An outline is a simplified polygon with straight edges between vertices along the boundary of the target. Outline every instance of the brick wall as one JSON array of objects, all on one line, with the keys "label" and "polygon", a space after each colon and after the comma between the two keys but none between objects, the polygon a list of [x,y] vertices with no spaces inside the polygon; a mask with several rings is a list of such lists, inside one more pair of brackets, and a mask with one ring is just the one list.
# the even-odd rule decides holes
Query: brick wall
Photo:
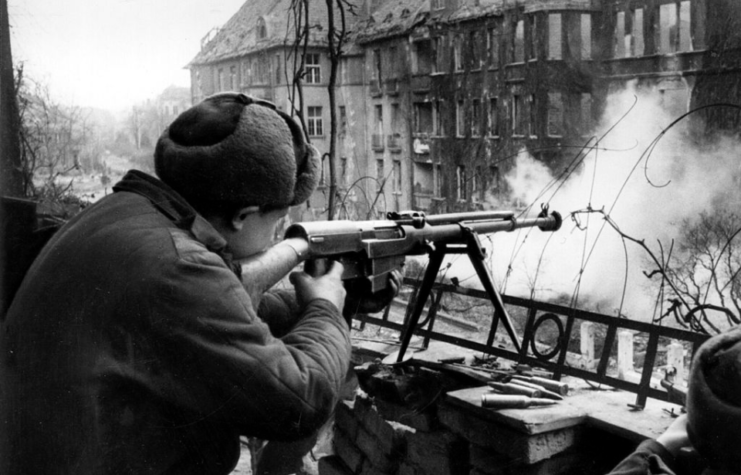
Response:
[{"label": "brick wall", "polygon": [[[465,396],[457,397],[456,393],[469,393],[478,389],[473,388],[444,394],[423,407],[412,407],[385,394],[373,396],[359,389],[354,400],[341,403],[336,412],[333,440],[334,454],[319,460],[319,475],[544,475],[605,473],[634,447],[633,443],[586,425],[585,418],[565,406],[546,415],[546,409],[506,411],[493,411],[465,402]],[[537,423],[521,423],[529,418]]]}]

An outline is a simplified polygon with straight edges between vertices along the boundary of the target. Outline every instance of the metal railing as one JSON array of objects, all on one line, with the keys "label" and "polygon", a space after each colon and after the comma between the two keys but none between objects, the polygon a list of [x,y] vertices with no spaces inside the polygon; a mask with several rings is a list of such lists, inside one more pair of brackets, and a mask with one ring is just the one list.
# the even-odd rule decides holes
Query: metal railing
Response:
[{"label": "metal railing", "polygon": [[[485,291],[446,284],[435,284],[425,316],[414,333],[424,338],[424,348],[432,339],[524,364],[540,367],[552,372],[554,379],[560,379],[564,374],[600,384],[604,384],[636,394],[635,408],[643,408],[648,397],[665,401],[670,401],[667,391],[651,387],[652,378],[656,364],[660,339],[688,342],[692,347],[692,354],[709,336],[704,334],[581,310],[550,303],[503,295],[503,303],[509,307],[525,309],[526,313],[521,349],[518,353],[512,345],[495,344],[499,316],[494,312],[485,344],[469,338],[442,333],[433,329],[443,294],[450,293],[467,296],[477,299],[490,300]],[[608,373],[608,367],[619,330],[624,330],[645,334],[647,338],[644,360],[638,383]],[[605,327],[601,355],[595,361],[596,368],[578,367],[567,361],[569,344],[573,342],[572,333],[578,321],[589,322]],[[538,331],[549,321],[559,329],[559,335],[554,346],[544,351],[537,341]],[[368,323],[403,332],[404,324],[389,320],[389,306],[381,318],[366,316],[360,321],[363,325]],[[421,281],[405,278],[404,284],[418,289]],[[413,291],[407,309],[407,319],[414,302]]]}]

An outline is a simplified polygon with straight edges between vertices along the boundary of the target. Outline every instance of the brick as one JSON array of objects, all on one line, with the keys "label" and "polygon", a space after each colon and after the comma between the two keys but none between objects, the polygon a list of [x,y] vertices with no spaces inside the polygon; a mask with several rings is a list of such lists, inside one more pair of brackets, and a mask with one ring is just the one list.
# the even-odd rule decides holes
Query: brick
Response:
[{"label": "brick", "polygon": [[353,438],[351,438],[339,430],[335,430],[333,441],[334,450],[336,455],[340,457],[346,466],[350,469],[352,473],[358,473],[363,463],[365,458],[363,454],[352,442]]},{"label": "brick", "polygon": [[447,404],[441,404],[438,408],[438,415],[441,423],[452,431],[474,444],[489,447],[493,450],[525,464],[532,464],[551,457],[568,449],[576,444],[579,431],[577,427],[569,427],[552,431],[529,435],[491,421],[482,420],[454,406]]},{"label": "brick", "polygon": [[318,471],[319,475],[355,475],[355,472],[351,471],[337,456],[328,456],[320,459],[318,463]]},{"label": "brick", "polygon": [[435,409],[436,405],[432,405],[423,412],[418,412],[408,407],[379,399],[375,401],[378,412],[384,419],[398,422],[406,425],[419,431],[429,432],[436,429],[439,426]]},{"label": "brick", "polygon": [[[398,461],[396,457],[392,457],[379,450],[379,441],[364,429],[360,427],[356,441],[358,449],[362,452],[368,462],[375,468],[381,471],[391,472],[396,469],[398,465]],[[400,454],[394,454],[397,456]]]},{"label": "brick", "polygon": [[433,432],[419,432],[408,435],[407,450],[407,461],[421,468],[423,473],[433,475],[447,475],[468,474],[469,468],[468,443],[460,437],[448,431],[439,431]]},{"label": "brick", "polygon": [[338,428],[351,439],[356,439],[359,423],[354,412],[354,403],[351,401],[341,401],[337,406],[334,416],[335,427]]}]

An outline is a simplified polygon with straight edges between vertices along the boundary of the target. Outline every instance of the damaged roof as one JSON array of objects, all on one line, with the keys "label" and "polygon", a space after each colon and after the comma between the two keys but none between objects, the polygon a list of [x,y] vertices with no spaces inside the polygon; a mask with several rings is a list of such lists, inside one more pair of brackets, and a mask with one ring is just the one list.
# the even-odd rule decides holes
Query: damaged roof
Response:
[{"label": "damaged roof", "polygon": [[[294,16],[291,12],[292,0],[247,0],[237,12],[208,40],[204,39],[201,50],[187,66],[189,67],[237,58],[253,52],[276,46],[292,45],[295,41]],[[308,45],[313,46],[327,46],[326,31],[329,23],[325,2],[309,1],[309,9],[310,35]],[[345,10],[346,19],[349,30],[357,19],[356,14],[359,10],[356,6]],[[263,24],[267,34],[261,39],[258,34]],[[338,12],[335,16],[335,21],[339,26],[340,18]],[[350,4],[359,4],[362,0],[350,0]]]},{"label": "damaged roof", "polygon": [[391,37],[404,34],[427,19],[429,12],[429,0],[393,0],[382,2],[365,20],[356,23],[357,38],[360,43],[368,42],[377,39]]},{"label": "damaged roof", "polygon": [[[456,23],[503,14],[506,10],[521,9],[526,13],[547,10],[592,10],[599,7],[603,0],[462,0],[458,8],[430,11],[430,0],[349,0],[352,7],[345,10],[348,35],[346,39],[345,55],[358,49],[358,45],[380,39],[403,35],[422,25],[434,23]],[[201,50],[187,67],[233,59],[258,51],[277,46],[288,46],[295,42],[294,17],[291,13],[292,0],[247,0],[235,15],[209,39],[204,38]],[[325,2],[313,0],[308,2],[311,27],[309,46],[327,47],[326,30],[329,25]],[[375,5],[369,15],[364,12],[368,1]],[[263,24],[266,30],[266,37],[260,38],[257,34]],[[337,13],[334,20],[339,24],[340,18]]]}]

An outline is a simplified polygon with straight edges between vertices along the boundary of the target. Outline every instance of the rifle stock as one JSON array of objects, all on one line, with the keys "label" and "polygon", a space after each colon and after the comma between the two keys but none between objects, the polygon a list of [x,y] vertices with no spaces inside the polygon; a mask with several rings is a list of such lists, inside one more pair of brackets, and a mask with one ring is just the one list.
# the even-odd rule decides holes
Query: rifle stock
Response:
[{"label": "rifle stock", "polygon": [[253,300],[259,300],[259,295],[271,287],[296,266],[307,259],[337,259],[344,265],[343,280],[361,278],[366,279],[373,293],[385,288],[388,273],[402,266],[407,255],[421,255],[429,253],[438,244],[464,244],[467,234],[488,234],[498,232],[507,232],[526,227],[537,227],[544,231],[554,231],[560,228],[562,220],[557,211],[547,215],[547,209],[536,218],[517,219],[512,211],[475,212],[459,213],[426,216],[419,212],[389,213],[387,220],[362,221],[348,221],[344,220],[307,222],[293,224],[287,229],[284,240],[262,253],[239,262],[242,268],[242,275],[249,275],[250,279],[245,284]]}]

